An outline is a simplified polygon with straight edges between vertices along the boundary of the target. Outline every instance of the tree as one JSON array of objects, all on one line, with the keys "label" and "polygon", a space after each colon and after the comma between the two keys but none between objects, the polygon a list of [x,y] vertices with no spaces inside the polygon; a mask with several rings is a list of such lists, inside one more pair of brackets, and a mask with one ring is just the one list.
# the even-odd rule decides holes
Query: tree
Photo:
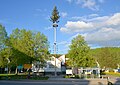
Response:
[{"label": "tree", "polygon": [[39,63],[40,67],[44,67],[46,63],[46,59],[47,61],[49,54],[49,50],[48,52],[49,45],[47,37],[43,34],[39,32],[35,33],[34,32],[33,39],[34,53],[35,59],[34,63],[37,63],[39,60],[40,64]]},{"label": "tree", "polygon": [[0,23],[0,67],[5,67],[5,66],[7,62],[6,58],[7,58],[9,54],[8,55],[8,50],[10,49],[6,49],[7,47],[6,43],[8,36],[7,38],[7,33],[5,29],[5,27],[3,27]]},{"label": "tree", "polygon": [[90,67],[94,65],[94,59],[89,55],[90,47],[89,47],[84,39],[85,38],[80,35],[76,36],[78,37],[73,38],[72,42],[70,46],[70,50],[68,52],[68,58],[69,58],[68,62],[67,62],[69,66],[77,68],[80,67]]},{"label": "tree", "polygon": [[91,52],[92,56],[94,56],[94,57],[98,62],[99,63],[101,68],[117,68],[120,63],[119,60],[120,62],[120,48],[114,47],[106,47],[102,48],[92,49]]},{"label": "tree", "polygon": [[13,64],[17,66],[16,67],[19,65],[24,64],[32,64],[34,60],[35,61],[39,61],[38,60],[41,62],[41,66],[42,65],[46,64],[44,63],[48,53],[49,53],[48,50],[48,45],[49,47],[47,37],[43,34],[42,34],[39,32],[35,33],[29,30],[28,31],[24,29],[21,29],[21,30],[17,28],[18,29],[13,30],[12,34],[10,36],[10,42],[12,49],[12,56],[10,58],[12,66]]},{"label": "tree", "polygon": [[3,27],[0,23],[0,50],[4,49],[5,47],[5,42],[7,38],[7,33],[5,29],[5,27]]},{"label": "tree", "polygon": [[54,23],[58,23],[60,21],[58,19],[60,18],[59,13],[56,6],[55,6],[53,10],[52,15],[50,18],[50,22],[51,21]]}]

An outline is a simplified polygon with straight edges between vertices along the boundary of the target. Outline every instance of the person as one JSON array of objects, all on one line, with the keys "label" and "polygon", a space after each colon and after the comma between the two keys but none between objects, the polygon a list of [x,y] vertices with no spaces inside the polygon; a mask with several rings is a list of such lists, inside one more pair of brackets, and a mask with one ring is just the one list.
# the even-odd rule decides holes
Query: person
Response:
[{"label": "person", "polygon": [[30,75],[31,69],[28,69],[28,79],[30,79]]}]

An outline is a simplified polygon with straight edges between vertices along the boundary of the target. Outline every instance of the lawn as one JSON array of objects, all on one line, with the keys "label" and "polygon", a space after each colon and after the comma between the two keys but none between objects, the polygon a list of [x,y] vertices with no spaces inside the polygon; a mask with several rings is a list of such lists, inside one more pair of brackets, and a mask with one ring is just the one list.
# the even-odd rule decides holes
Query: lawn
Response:
[{"label": "lawn", "polygon": [[36,80],[48,80],[49,77],[37,76],[31,76],[33,75],[28,76],[27,74],[18,74],[20,75],[12,74],[0,74],[0,80],[18,80],[23,79]]},{"label": "lawn", "polygon": [[110,75],[116,77],[120,77],[120,73],[109,72],[105,72],[106,75]]}]

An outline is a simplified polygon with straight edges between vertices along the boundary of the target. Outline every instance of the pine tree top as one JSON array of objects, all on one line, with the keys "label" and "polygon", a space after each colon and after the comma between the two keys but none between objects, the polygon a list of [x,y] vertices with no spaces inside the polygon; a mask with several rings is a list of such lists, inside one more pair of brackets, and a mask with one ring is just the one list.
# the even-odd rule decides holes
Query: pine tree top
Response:
[{"label": "pine tree top", "polygon": [[60,18],[59,13],[56,6],[55,6],[52,12],[52,16],[50,17],[50,21],[54,23],[58,23],[60,21],[58,19]]}]

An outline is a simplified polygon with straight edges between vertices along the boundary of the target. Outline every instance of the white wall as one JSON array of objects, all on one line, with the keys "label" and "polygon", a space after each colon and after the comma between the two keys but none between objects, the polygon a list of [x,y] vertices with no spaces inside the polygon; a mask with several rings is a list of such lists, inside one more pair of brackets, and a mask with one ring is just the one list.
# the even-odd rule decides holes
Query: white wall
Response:
[{"label": "white wall", "polygon": [[[50,60],[45,61],[47,62],[46,68],[45,66],[43,69],[36,68],[33,63],[32,68],[33,72],[37,72],[35,71],[39,69],[39,73],[40,72],[42,71],[42,73],[44,69],[45,72],[54,72],[55,70],[55,66],[54,68],[55,64],[55,59],[56,59],[56,70],[57,72],[61,72],[61,63],[64,64],[65,64],[65,55],[63,55],[58,58],[56,58],[53,56],[52,55],[51,60]],[[50,64],[54,65],[53,66],[53,68],[51,68]]]}]

